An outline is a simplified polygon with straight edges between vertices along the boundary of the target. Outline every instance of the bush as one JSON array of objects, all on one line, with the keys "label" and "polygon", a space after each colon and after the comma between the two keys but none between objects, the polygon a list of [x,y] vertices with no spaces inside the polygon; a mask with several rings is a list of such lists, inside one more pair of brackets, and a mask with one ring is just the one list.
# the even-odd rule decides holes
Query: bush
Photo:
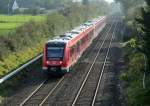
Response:
[{"label": "bush", "polygon": [[[143,73],[145,69],[145,59],[144,54],[136,50],[135,43],[133,39],[131,40],[130,40],[129,44],[124,47],[123,49],[124,53],[125,67],[123,72],[121,73],[120,78],[123,82],[124,88],[124,92],[127,99],[127,104],[130,106],[149,106],[150,104],[149,100],[150,96],[150,91],[149,84],[150,80],[149,76],[148,79],[146,76],[146,82],[145,80],[146,85],[146,89],[144,89],[142,83],[143,83],[142,78],[143,80]],[[146,73],[147,75],[148,77],[148,73]]]}]

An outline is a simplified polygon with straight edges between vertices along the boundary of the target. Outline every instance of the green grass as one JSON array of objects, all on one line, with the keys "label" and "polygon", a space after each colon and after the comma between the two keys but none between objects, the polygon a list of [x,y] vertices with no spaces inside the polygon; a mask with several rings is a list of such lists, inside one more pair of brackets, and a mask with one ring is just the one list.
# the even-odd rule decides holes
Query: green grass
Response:
[{"label": "green grass", "polygon": [[0,15],[0,23],[22,23],[26,22],[30,20],[40,21],[45,19],[44,16],[38,16],[24,15],[15,15],[11,16],[5,15]]},{"label": "green grass", "polygon": [[0,36],[6,34],[10,31],[21,25],[26,22],[30,21],[31,20],[37,21],[38,22],[43,20],[46,18],[43,16],[38,16],[24,15],[15,15],[11,16],[5,15],[0,15]]},{"label": "green grass", "polygon": [[39,43],[34,45],[33,47],[29,47],[25,48],[24,49],[19,51],[15,53],[10,54],[7,56],[6,56],[4,61],[0,61],[0,67],[1,65],[0,70],[0,79],[1,77],[1,76],[5,75],[10,72],[10,70],[17,68],[17,67],[26,62],[26,61],[31,59],[36,56],[40,53],[42,52],[42,48],[44,44],[46,39],[44,37]]},{"label": "green grass", "polygon": [[0,30],[8,30],[13,29],[22,24],[23,23],[0,23]]},{"label": "green grass", "polygon": [[11,31],[13,30],[10,29],[6,29],[4,30],[0,30],[0,36],[6,35],[7,34]]}]

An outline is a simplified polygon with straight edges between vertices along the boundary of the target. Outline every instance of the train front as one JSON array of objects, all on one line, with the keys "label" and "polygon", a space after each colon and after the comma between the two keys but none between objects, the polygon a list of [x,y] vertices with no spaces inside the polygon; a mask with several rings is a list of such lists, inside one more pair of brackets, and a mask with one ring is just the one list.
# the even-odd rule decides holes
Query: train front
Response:
[{"label": "train front", "polygon": [[47,42],[44,48],[43,53],[43,60],[42,58],[43,62],[43,69],[46,70],[50,73],[66,73],[67,69],[66,66],[67,68],[67,62],[66,58],[68,58],[66,54],[66,49],[67,51],[66,46],[67,45],[63,42]]}]

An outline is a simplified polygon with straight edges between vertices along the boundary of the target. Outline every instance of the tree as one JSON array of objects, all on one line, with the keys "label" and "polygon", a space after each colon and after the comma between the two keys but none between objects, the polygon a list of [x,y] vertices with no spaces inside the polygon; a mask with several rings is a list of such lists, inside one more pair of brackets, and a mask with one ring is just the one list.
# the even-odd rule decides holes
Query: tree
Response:
[{"label": "tree", "polygon": [[83,0],[83,4],[86,5],[90,4],[89,3],[89,0]]},{"label": "tree", "polygon": [[142,38],[144,44],[143,45],[143,50],[147,58],[147,61],[148,67],[146,68],[150,69],[150,20],[149,22],[150,16],[150,1],[148,0],[146,0],[147,5],[145,6],[147,7],[143,7],[142,10],[142,18],[138,18],[136,19],[138,23],[139,22],[141,25],[141,32],[140,32],[142,36],[143,40]]},{"label": "tree", "polygon": [[144,4],[144,1],[142,0],[116,0],[114,1],[118,2],[122,5],[123,11],[124,12],[126,16],[128,16],[128,12],[130,11],[127,11],[131,9],[134,8],[135,11],[136,9],[136,8]]},{"label": "tree", "polygon": [[8,13],[9,10],[11,13],[11,9],[14,2],[14,0],[0,0],[0,13]]}]

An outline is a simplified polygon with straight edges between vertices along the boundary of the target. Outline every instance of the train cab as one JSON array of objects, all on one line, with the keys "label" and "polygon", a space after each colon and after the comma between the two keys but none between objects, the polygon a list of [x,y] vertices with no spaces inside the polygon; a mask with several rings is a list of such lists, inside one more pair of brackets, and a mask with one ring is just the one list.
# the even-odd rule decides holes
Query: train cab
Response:
[{"label": "train cab", "polygon": [[59,42],[55,40],[53,41],[47,42],[43,51],[44,52],[43,56],[43,60],[46,60],[44,61],[43,62],[43,69],[48,70],[51,72],[55,72],[66,71],[64,72],[68,71],[64,69],[66,68],[62,68],[65,67],[67,66],[67,61],[65,60],[69,60],[65,58],[69,58],[68,55],[66,55],[65,51],[67,50],[66,45],[66,43],[64,42],[60,42],[59,40]]}]

